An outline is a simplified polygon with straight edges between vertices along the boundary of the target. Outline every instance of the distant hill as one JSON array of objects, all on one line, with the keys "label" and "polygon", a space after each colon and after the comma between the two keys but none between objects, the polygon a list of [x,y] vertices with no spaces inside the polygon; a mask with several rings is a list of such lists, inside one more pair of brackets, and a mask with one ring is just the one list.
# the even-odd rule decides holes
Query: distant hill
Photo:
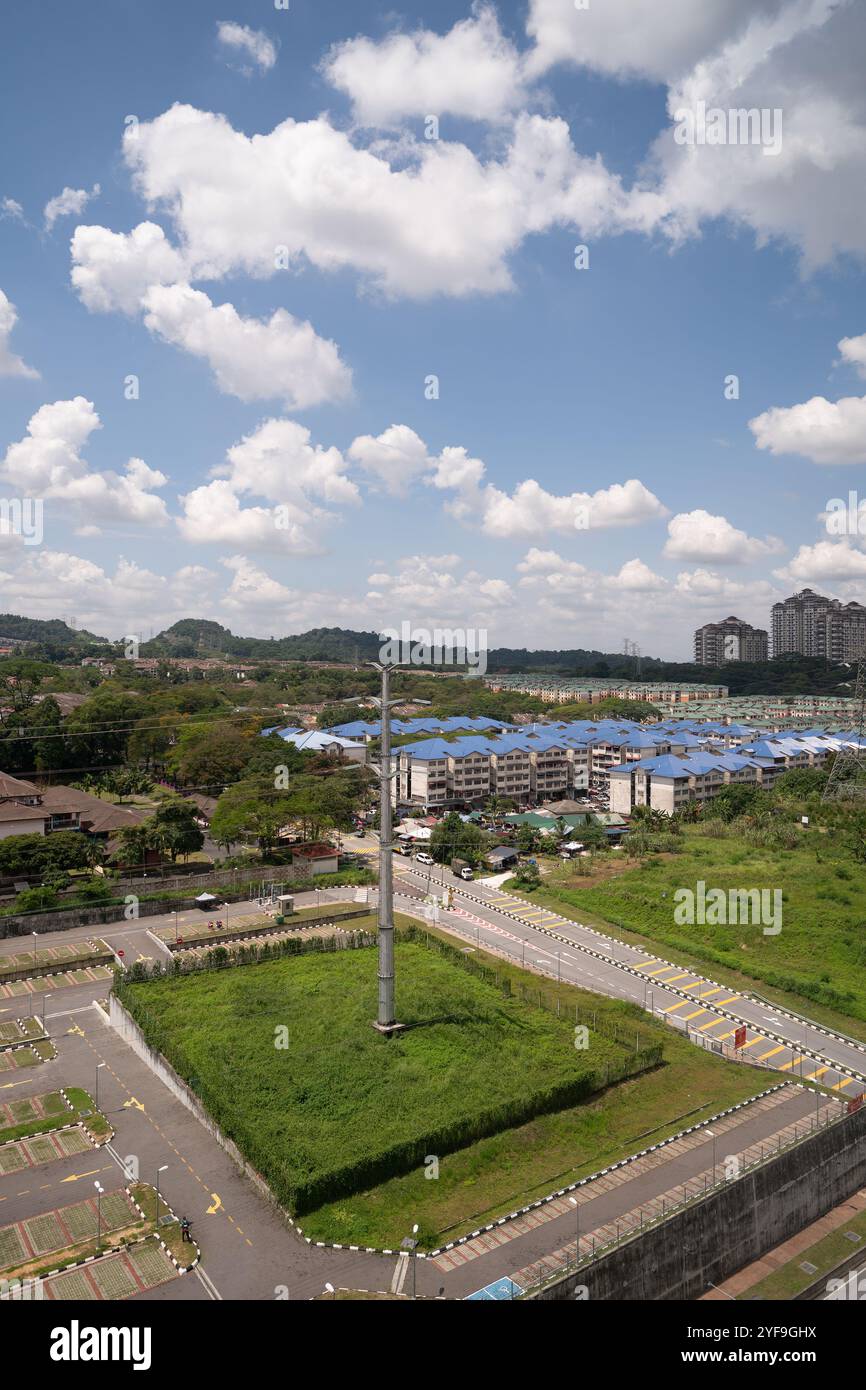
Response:
[{"label": "distant hill", "polygon": [[103,643],[108,640],[83,629],[72,628],[64,621],[59,619],[41,620],[10,614],[0,614],[0,643],[4,638],[17,642],[33,643],[40,646],[58,648],[66,646],[87,647],[95,643]]},{"label": "distant hill", "polygon": [[375,658],[380,646],[379,636],[373,632],[358,632],[337,628],[318,628],[299,635],[265,638],[248,638],[236,636],[228,629],[215,622],[204,619],[182,619],[140,647],[143,657],[173,656],[180,657],[217,657],[221,655],[237,658],[287,660],[318,660],[353,663]]}]

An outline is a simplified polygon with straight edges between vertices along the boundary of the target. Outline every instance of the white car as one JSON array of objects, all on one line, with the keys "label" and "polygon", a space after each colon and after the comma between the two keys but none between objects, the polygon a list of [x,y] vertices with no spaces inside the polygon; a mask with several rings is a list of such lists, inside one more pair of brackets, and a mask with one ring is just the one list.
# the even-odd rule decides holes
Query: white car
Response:
[{"label": "white car", "polygon": [[421,852],[416,855],[416,862],[427,865],[433,865],[435,861],[429,853]]}]

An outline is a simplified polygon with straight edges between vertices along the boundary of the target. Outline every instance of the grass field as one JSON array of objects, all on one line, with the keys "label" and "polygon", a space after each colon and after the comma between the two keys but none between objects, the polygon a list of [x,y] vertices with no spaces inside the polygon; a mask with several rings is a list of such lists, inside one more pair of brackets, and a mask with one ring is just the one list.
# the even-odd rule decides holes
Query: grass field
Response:
[{"label": "grass field", "polygon": [[687,1127],[763,1091],[771,1080],[763,1071],[723,1060],[697,1048],[661,1022],[650,1022],[639,1007],[532,975],[478,951],[475,957],[509,975],[518,994],[524,981],[532,998],[539,990],[550,1007],[559,1000],[563,1015],[594,1018],[600,1031],[626,1033],[639,1027],[642,1046],[657,1040],[663,1044],[664,1064],[610,1087],[583,1102],[505,1129],[440,1158],[438,1181],[426,1179],[423,1167],[323,1205],[303,1218],[304,1233],[317,1240],[395,1248],[416,1222],[422,1247],[430,1250]]},{"label": "grass field", "polygon": [[440,1154],[547,1110],[558,1109],[603,1086],[608,1066],[615,1074],[631,1065],[635,1044],[592,1033],[587,1051],[575,1049],[573,1021],[510,996],[420,943],[396,943],[398,1013],[408,1030],[387,1040],[372,1029],[377,995],[377,952],[369,948],[303,956],[197,975],[124,985],[122,999],[149,1037],[200,1095],[214,1117],[292,1211],[305,1211],[325,1200],[422,1165],[426,1154]]},{"label": "grass field", "polygon": [[[636,936],[686,964],[727,969],[721,977],[733,985],[746,983],[782,1003],[860,1037],[866,1037],[866,873],[849,859],[833,858],[832,835],[805,835],[803,845],[787,851],[752,847],[739,838],[715,839],[686,827],[682,836],[683,853],[654,856],[596,886],[586,888],[563,867],[531,897],[534,903],[548,903],[565,914],[595,924],[608,924]],[[700,879],[711,889],[779,888],[782,893],[782,931],[776,936],[764,935],[760,925],[678,925],[674,918],[676,889],[694,887]]]}]

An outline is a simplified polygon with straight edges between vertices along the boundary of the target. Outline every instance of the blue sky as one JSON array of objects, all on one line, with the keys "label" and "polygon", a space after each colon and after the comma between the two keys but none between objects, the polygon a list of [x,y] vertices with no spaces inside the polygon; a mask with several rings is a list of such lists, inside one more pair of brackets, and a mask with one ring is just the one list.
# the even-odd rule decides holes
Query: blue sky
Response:
[{"label": "blue sky", "polygon": [[[5,141],[0,182],[0,499],[42,498],[45,532],[34,545],[7,520],[0,529],[0,608],[68,618],[106,634],[149,633],[182,616],[208,615],[243,633],[286,633],[321,624],[373,628],[404,622],[486,627],[492,644],[620,647],[626,634],[652,655],[687,658],[695,625],[734,613],[766,627],[772,601],[807,584],[843,598],[866,598],[863,537],[830,535],[822,516],[830,499],[861,489],[866,449],[866,309],[863,285],[866,104],[856,69],[865,26],[861,9],[841,0],[710,0],[704,5],[617,0],[580,14],[568,0],[469,5],[275,4],[94,0],[90,4],[4,12],[0,42],[12,65],[0,96]],[[782,149],[677,144],[677,112],[701,102],[724,112],[733,106],[782,111]],[[589,247],[589,268],[574,269],[575,246]],[[424,138],[429,115],[439,119],[438,140]],[[738,399],[724,396],[729,374],[739,377]],[[437,376],[438,399],[425,398],[425,380]]]}]

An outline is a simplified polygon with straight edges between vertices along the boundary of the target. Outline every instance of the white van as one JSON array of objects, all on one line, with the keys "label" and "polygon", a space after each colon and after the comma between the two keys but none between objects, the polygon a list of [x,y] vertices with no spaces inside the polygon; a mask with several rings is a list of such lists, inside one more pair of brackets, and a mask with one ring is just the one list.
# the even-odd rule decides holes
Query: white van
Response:
[{"label": "white van", "polygon": [[419,852],[416,856],[416,862],[426,865],[433,865],[435,861],[431,855],[425,852]]}]

